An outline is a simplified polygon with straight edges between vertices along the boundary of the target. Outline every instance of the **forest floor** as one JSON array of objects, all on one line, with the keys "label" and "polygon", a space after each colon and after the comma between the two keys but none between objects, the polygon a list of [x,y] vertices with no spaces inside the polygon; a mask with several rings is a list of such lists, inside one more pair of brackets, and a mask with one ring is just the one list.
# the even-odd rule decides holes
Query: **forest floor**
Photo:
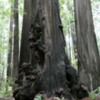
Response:
[{"label": "forest floor", "polygon": [[[82,100],[100,100],[100,96],[99,96],[97,97],[95,98],[97,99],[92,99],[88,97],[81,99]],[[7,98],[9,99],[5,98],[0,98],[0,100],[16,100],[13,98]],[[50,98],[46,99],[49,100],[53,100]],[[76,100],[75,98],[74,100]]]},{"label": "forest floor", "polygon": [[7,98],[9,99],[5,98],[0,98],[0,100],[16,100],[13,98]]}]

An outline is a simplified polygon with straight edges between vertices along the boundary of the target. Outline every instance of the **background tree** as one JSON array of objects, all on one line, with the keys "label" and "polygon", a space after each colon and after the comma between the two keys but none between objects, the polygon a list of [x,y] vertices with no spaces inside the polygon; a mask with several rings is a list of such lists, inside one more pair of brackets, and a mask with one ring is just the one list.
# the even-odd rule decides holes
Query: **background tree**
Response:
[{"label": "background tree", "polygon": [[18,12],[18,0],[14,0],[14,40],[13,53],[13,78],[16,78],[18,74],[18,65],[19,51],[19,19],[18,15],[19,17]]},{"label": "background tree", "polygon": [[60,14],[62,22],[64,28],[63,28],[66,41],[66,52],[68,56],[68,57],[70,60],[70,61],[75,68],[77,68],[77,52],[76,43],[76,39],[75,24],[74,13],[74,9],[73,0],[60,0]]},{"label": "background tree", "polygon": [[81,81],[86,84],[89,88],[91,90],[92,90],[100,85],[99,82],[100,78],[98,76],[100,75],[100,71],[99,64],[100,66],[99,59],[99,53],[97,45],[96,37],[95,35],[93,22],[92,15],[91,4],[90,0],[74,0],[75,8],[75,14],[76,28],[77,38],[77,42],[78,58],[78,65],[79,75],[80,81]]},{"label": "background tree", "polygon": [[13,39],[14,27],[13,28],[14,23],[13,12],[13,5],[11,5],[11,14],[10,21],[9,34],[9,43],[8,56],[8,64],[7,71],[7,75],[8,79],[10,77],[12,77],[12,62],[13,64],[12,60],[13,54],[12,56],[13,52],[12,53],[13,49]]},{"label": "background tree", "polygon": [[[1,57],[0,62],[0,98],[5,97],[11,97],[12,95],[12,87],[11,87],[13,83],[12,78],[7,79],[9,78],[7,76],[8,64],[8,52],[10,49],[9,41],[9,37],[11,37],[11,36],[9,36],[10,19],[12,15],[13,12],[14,14],[14,8],[12,8],[13,11],[11,12],[11,6],[14,6],[14,0],[0,0],[0,10],[1,8],[0,13],[0,59]],[[19,33],[21,34],[22,17],[23,13],[23,5],[22,7],[23,3],[23,0],[19,0],[19,5],[18,3],[19,7],[19,11],[18,9],[19,15],[19,19],[20,23],[19,27],[20,27]],[[4,87],[8,86],[8,90]],[[14,35],[12,35],[12,37],[13,38]],[[14,23],[13,26],[14,28]],[[12,59],[14,58],[9,58]],[[6,81],[7,80],[9,81]]]}]

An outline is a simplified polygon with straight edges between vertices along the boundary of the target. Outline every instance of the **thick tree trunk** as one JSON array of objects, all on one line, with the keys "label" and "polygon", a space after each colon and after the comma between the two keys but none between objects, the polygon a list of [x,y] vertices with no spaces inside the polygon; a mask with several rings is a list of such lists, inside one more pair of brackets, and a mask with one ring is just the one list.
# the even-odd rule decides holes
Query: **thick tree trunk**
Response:
[{"label": "thick tree trunk", "polygon": [[[36,33],[37,38],[40,33],[40,35],[38,39],[34,42],[34,38],[32,42],[35,43],[39,43],[37,42],[40,41],[40,44],[37,44],[38,48],[35,48],[33,44],[33,51],[31,52],[34,52],[32,56],[32,58],[33,58],[33,55],[38,55],[38,58],[36,58],[32,59],[33,60],[31,61],[36,63],[34,66],[38,67],[35,69],[40,69],[41,77],[39,82],[38,80],[38,85],[36,89],[38,88],[37,92],[43,91],[49,95],[49,96],[56,95],[56,93],[60,91],[60,89],[61,89],[66,92],[67,98],[69,94],[67,85],[66,84],[66,77],[65,66],[66,68],[65,59],[68,64],[69,64],[67,57],[65,53],[65,43],[62,28],[61,22],[59,14],[59,9],[58,0],[42,0],[38,2],[37,1],[35,7],[34,7],[36,12],[35,13],[36,16],[34,18],[32,24],[33,22],[33,33],[31,33],[35,36]],[[38,27],[42,28],[42,30],[38,31],[39,30]],[[42,49],[40,48],[41,46],[42,48]],[[41,52],[41,54],[38,53]],[[42,59],[42,64],[41,62]]]},{"label": "thick tree trunk", "polygon": [[25,13],[23,17],[23,24],[22,31],[21,44],[20,57],[20,65],[22,65],[22,63],[27,62],[29,62],[30,58],[30,54],[29,41],[29,37],[28,39],[29,35],[29,32],[31,23],[32,19],[31,21],[33,14],[32,16],[33,13],[32,12],[34,8],[34,6],[32,4],[32,0],[24,0],[24,11]]},{"label": "thick tree trunk", "polygon": [[38,78],[39,80],[36,85],[36,91],[34,91],[38,93],[42,91],[43,91],[49,95],[49,96],[54,95],[62,89],[62,90],[66,91],[67,98],[69,95],[68,88],[66,84],[66,77],[65,66],[66,68],[65,59],[68,64],[69,64],[67,57],[65,53],[65,43],[62,28],[61,22],[59,14],[59,8],[58,1],[56,0],[49,0],[51,1],[43,0],[35,1],[33,0],[32,3],[34,7],[33,12],[33,17],[31,25],[30,34],[29,32],[30,38],[29,36],[30,42],[30,47],[32,48],[31,53],[31,63],[34,68],[35,69],[40,71],[39,76],[42,76]]},{"label": "thick tree trunk", "polygon": [[16,78],[18,74],[18,65],[19,51],[19,23],[18,10],[18,0],[14,0],[14,10],[15,8],[14,13],[14,26],[15,24],[14,31],[14,41],[13,54],[13,78]]},{"label": "thick tree trunk", "polygon": [[88,86],[90,90],[91,90],[99,86],[100,84],[100,76],[99,78],[100,74],[100,70],[99,65],[100,67],[99,58],[99,54],[96,40],[96,36],[95,35],[93,21],[92,16],[91,5],[90,0],[74,0],[75,2],[74,1],[75,7],[75,14],[76,24],[77,40],[78,57],[79,63],[79,76],[80,80]]},{"label": "thick tree trunk", "polygon": [[[76,98],[78,95],[75,93],[79,92],[80,94],[80,88],[82,88],[81,85],[78,85],[77,77],[77,73],[75,69],[74,68],[70,66],[70,63],[65,52],[65,43],[62,26],[59,13],[59,5],[58,0],[32,0],[31,4],[29,0],[27,3],[29,3],[33,8],[31,9],[32,19],[31,21],[29,20],[31,23],[30,25],[29,36],[30,45],[29,45],[31,49],[30,56],[30,63],[26,63],[24,62],[20,68],[19,72],[19,76],[15,83],[17,84],[17,87],[15,91],[14,92],[14,96],[16,100],[33,100],[33,99],[36,95],[43,94],[51,98],[56,96],[61,98],[64,97],[65,97],[65,99],[71,100],[73,94],[77,95]],[[85,97],[87,95],[87,91],[86,93]],[[76,88],[77,86],[77,90]]]}]

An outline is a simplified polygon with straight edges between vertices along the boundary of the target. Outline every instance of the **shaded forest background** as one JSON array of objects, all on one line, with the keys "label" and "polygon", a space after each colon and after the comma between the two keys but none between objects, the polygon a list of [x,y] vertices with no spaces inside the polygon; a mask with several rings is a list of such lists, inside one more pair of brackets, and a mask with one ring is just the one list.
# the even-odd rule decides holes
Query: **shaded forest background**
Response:
[{"label": "shaded forest background", "polygon": [[[24,10],[24,0],[18,0],[20,1],[14,0],[16,1],[10,0],[0,0],[0,38],[0,97],[11,97],[12,95],[12,87],[14,83],[13,81],[14,79],[17,75],[17,68],[19,64],[20,52],[20,48],[22,35],[22,31],[23,33],[25,29],[22,28],[23,26],[23,16],[27,14]],[[66,52],[68,56],[69,59],[74,67],[78,70],[78,53],[76,45],[77,45],[77,41],[76,34],[75,25],[74,4],[73,0],[59,0],[60,4],[60,13],[64,31],[66,42]],[[100,1],[98,0],[91,0],[92,8],[93,19],[96,36],[97,43],[99,51],[99,53],[100,54],[100,16]],[[99,86],[98,87],[98,92],[99,90],[98,94],[100,93]],[[92,92],[95,92],[95,90],[92,90]],[[27,19],[28,20],[29,20],[28,16]],[[23,29],[23,31],[21,30]],[[98,58],[99,56],[98,54]]]}]

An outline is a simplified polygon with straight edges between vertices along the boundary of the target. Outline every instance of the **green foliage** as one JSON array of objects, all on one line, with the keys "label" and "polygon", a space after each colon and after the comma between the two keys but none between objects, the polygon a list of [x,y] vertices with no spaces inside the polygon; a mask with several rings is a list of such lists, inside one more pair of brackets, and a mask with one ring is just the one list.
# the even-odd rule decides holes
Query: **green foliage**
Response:
[{"label": "green foliage", "polygon": [[95,30],[97,41],[98,46],[99,50],[99,55],[100,53],[100,0],[91,0],[92,6],[93,18]]},{"label": "green foliage", "polygon": [[96,95],[93,93],[89,93],[89,97],[93,100],[95,100],[96,99]]},{"label": "green foliage", "polygon": [[[36,97],[32,100],[43,100],[45,97],[45,100],[47,96],[45,95],[47,94],[43,94],[39,95],[35,96]],[[61,98],[57,97],[53,97],[53,100],[64,100],[64,97]]]},{"label": "green foliage", "polygon": [[69,59],[74,67],[77,68],[77,58],[76,60],[77,53],[75,51],[75,45],[73,41],[73,36],[75,36],[76,32],[75,33],[75,28],[74,13],[74,9],[73,0],[60,0],[60,14],[62,22],[64,28],[63,28],[65,36],[66,42],[66,51],[69,58]]},{"label": "green foliage", "polygon": [[27,13],[24,11],[24,7],[23,6],[24,0],[19,0],[19,13],[22,17],[24,13],[25,14]]},{"label": "green foliage", "polygon": [[39,95],[35,97],[34,100],[42,100],[42,95]]},{"label": "green foliage", "polygon": [[[75,28],[74,25],[74,15],[73,8],[74,10],[73,1],[71,0],[60,0],[60,14],[61,18],[64,28],[64,32],[65,34],[69,34],[69,29],[73,29]],[[75,32],[76,31],[72,30],[73,32],[74,34]]]},{"label": "green foliage", "polygon": [[9,80],[8,78],[6,82],[6,80],[0,81],[1,82],[0,91],[0,98],[6,97],[9,98],[7,97],[12,97],[13,91],[12,90],[13,82],[11,78],[9,78]]},{"label": "green foliage", "polygon": [[92,93],[97,94],[95,95],[100,95],[100,87],[98,87],[98,88],[92,91]]},{"label": "green foliage", "polygon": [[[9,30],[10,26],[10,19],[13,18],[14,10],[14,0],[0,0],[0,74],[1,72],[0,77],[4,77],[5,79],[6,75],[7,65],[8,65],[7,62],[8,53],[10,45],[9,44],[9,38],[12,37],[13,39],[13,33],[14,32],[10,33],[10,28]],[[25,13],[23,9],[23,6],[24,0],[19,0],[19,11],[18,9],[19,13],[19,24],[20,32],[18,33],[21,33],[22,23],[22,18],[24,13]]]},{"label": "green foliage", "polygon": [[[13,82],[11,78],[10,78],[6,80],[7,66],[8,66],[7,62],[9,47],[10,47],[9,42],[9,38],[12,37],[13,37],[13,32],[10,32],[10,19],[13,18],[14,10],[14,0],[0,0],[0,83],[2,83],[2,85],[0,85],[0,98],[5,97],[11,97],[12,95],[12,88]],[[20,32],[21,34],[22,22],[22,18],[24,13],[25,13],[23,9],[23,6],[24,0],[19,0],[19,22]]]},{"label": "green foliage", "polygon": [[96,100],[97,97],[100,96],[100,87],[98,87],[98,88],[90,92],[89,91],[89,96],[92,100]]}]

